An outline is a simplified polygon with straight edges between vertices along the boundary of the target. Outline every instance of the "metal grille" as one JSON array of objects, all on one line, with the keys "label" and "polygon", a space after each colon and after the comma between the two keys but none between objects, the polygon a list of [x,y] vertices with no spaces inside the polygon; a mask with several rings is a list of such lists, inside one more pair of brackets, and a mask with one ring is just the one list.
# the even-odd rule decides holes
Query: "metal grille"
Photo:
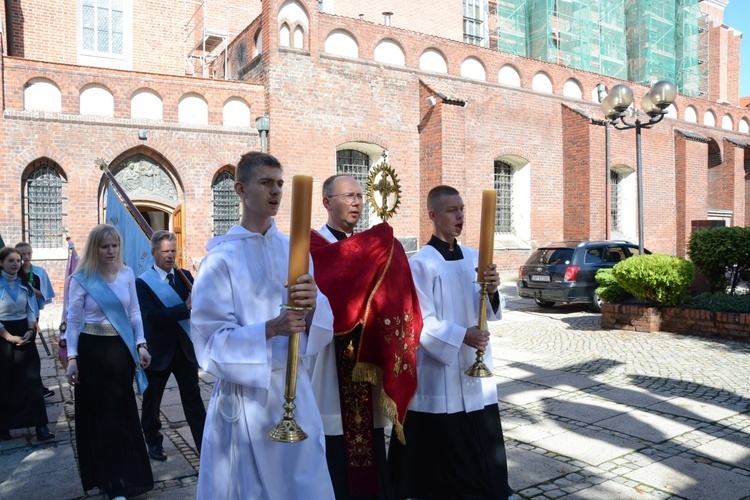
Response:
[{"label": "metal grille", "polygon": [[62,179],[53,167],[44,164],[33,171],[26,181],[26,197],[28,220],[28,241],[34,248],[58,248],[63,246],[62,201]]},{"label": "metal grille", "polygon": [[483,0],[464,0],[463,5],[463,18],[464,42],[476,45],[483,45],[482,25],[483,25],[482,15],[483,5],[482,7]]},{"label": "metal grille", "polygon": [[513,167],[507,162],[500,160],[496,160],[494,167],[494,187],[497,192],[497,202],[495,228],[495,233],[510,233],[513,229],[512,221],[513,205],[512,201],[513,183]]},{"label": "metal grille", "polygon": [[[364,189],[367,184],[368,176],[369,178],[370,163],[369,154],[355,150],[348,149],[337,151],[337,162],[336,173],[349,175],[355,178]],[[355,227],[356,232],[367,230],[370,226],[370,207],[369,200],[365,197],[362,213],[359,221]]]},{"label": "metal grille", "polygon": [[620,186],[621,176],[617,171],[610,171],[610,189],[611,193],[610,198],[610,210],[612,227],[614,230],[622,232],[621,223],[622,225],[621,210]]},{"label": "metal grille", "polygon": [[223,235],[234,225],[238,223],[239,217],[239,199],[234,190],[235,179],[233,174],[226,170],[218,175],[212,187],[213,203],[213,232],[214,236]]}]

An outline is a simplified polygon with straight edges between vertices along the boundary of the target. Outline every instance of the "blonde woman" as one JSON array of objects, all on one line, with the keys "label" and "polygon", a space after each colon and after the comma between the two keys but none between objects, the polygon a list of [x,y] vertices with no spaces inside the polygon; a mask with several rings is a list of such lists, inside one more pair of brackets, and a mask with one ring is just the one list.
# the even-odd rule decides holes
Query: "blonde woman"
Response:
[{"label": "blonde woman", "polygon": [[83,491],[97,487],[105,491],[111,499],[140,495],[153,488],[153,477],[142,434],[132,382],[135,374],[140,393],[146,388],[144,370],[150,363],[136,291],[134,272],[122,262],[122,238],[114,226],[103,224],[95,227],[89,234],[83,256],[70,282],[68,313],[68,381],[75,389],[76,438]]}]

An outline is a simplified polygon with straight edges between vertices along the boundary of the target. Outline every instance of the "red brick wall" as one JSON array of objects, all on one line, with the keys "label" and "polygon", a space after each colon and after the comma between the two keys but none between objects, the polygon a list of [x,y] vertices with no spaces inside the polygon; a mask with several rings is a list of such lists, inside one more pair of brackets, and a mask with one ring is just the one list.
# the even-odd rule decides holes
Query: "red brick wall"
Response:
[{"label": "red brick wall", "polygon": [[675,168],[674,175],[676,187],[676,215],[676,240],[675,255],[685,257],[687,253],[687,246],[691,233],[692,221],[706,218],[708,199],[706,166],[707,144],[690,140],[680,133],[675,133],[674,139],[675,145]]},{"label": "red brick wall", "polygon": [[[185,25],[198,23],[202,16],[191,17],[198,8],[193,2],[184,2],[177,0],[132,0],[132,50],[133,70],[174,75],[184,75],[187,55],[199,38],[186,33]],[[9,48],[12,56],[35,60],[76,65],[78,56],[77,16],[79,0],[11,0],[13,46]],[[237,0],[211,0],[208,4],[207,27],[238,34],[260,13],[260,2],[241,2]],[[199,33],[203,24],[199,24]],[[186,43],[186,36],[190,37]]]},{"label": "red brick wall", "polygon": [[563,222],[563,239],[586,239],[590,238],[591,177],[593,170],[589,168],[590,162],[590,120],[563,104],[562,108],[563,176],[561,187],[563,201],[562,208],[567,215]]},{"label": "red brick wall", "polygon": [[391,19],[391,26],[454,40],[463,40],[463,23],[462,8],[463,2],[459,0],[442,0],[439,6],[440,16],[430,15],[435,13],[436,5],[433,0],[414,0],[406,2],[392,0],[373,2],[363,2],[359,0],[335,0],[333,15],[339,16],[360,19],[360,14],[364,14],[361,19],[365,22],[376,24],[384,24],[383,12],[393,12]]},{"label": "red brick wall", "polygon": [[744,162],[745,149],[738,147],[734,144],[725,140],[723,143],[723,164],[726,165],[726,194],[728,205],[733,212],[732,225],[739,226],[745,226],[745,205],[746,201],[745,197]]},{"label": "red brick wall", "polygon": [[[75,35],[72,2],[63,2],[66,12],[57,17],[43,16],[47,1],[11,2],[24,13],[23,58],[3,58],[5,113],[1,123],[4,184],[20,188],[1,193],[0,220],[3,230],[21,237],[20,175],[30,162],[45,155],[58,164],[66,176],[67,216],[75,241],[81,246],[88,228],[97,223],[100,174],[91,166],[100,154],[110,161],[145,145],[137,139],[137,129],[148,128],[151,154],[164,157],[187,205],[188,254],[199,258],[210,235],[210,182],[215,172],[249,149],[260,147],[256,132],[222,128],[222,105],[229,96],[240,96],[250,104],[252,117],[267,113],[271,118],[269,150],[283,161],[287,174],[312,173],[318,190],[323,179],[335,171],[335,147],[349,141],[370,142],[388,150],[390,162],[401,178],[403,198],[399,214],[391,221],[398,236],[426,240],[432,230],[424,210],[425,193],[436,183],[451,183],[463,192],[468,214],[462,242],[475,247],[478,242],[479,192],[491,186],[494,160],[506,154],[528,159],[531,176],[531,245],[561,239],[571,232],[592,238],[603,236],[603,177],[604,133],[583,115],[601,119],[599,105],[590,101],[591,91],[599,81],[611,88],[619,80],[461,43],[399,23],[411,10],[429,12],[421,1],[403,8],[394,7],[393,28],[387,28],[379,21],[318,14],[316,0],[302,2],[311,21],[303,49],[279,49],[277,14],[283,0],[265,1],[259,18],[260,2],[251,2],[244,39],[252,43],[258,24],[263,32],[264,54],[250,63],[241,83],[184,77],[183,19],[170,19],[157,9],[176,5],[154,0],[134,3],[140,51],[134,50],[135,71],[126,72],[76,66]],[[668,118],[643,133],[646,246],[653,251],[676,253],[685,243],[678,235],[676,211],[683,196],[682,227],[699,214],[705,219],[707,154],[703,145],[690,142],[683,147],[676,143],[674,128],[689,130],[722,143],[724,134],[747,141],[746,135]],[[23,86],[32,77],[52,79],[63,91],[62,115],[23,112]],[[115,117],[102,120],[78,116],[80,89],[90,83],[103,83],[115,96]],[[155,89],[164,100],[164,121],[156,123],[130,121],[130,96],[141,86]],[[177,123],[177,104],[186,91],[202,94],[209,104],[209,126],[185,126]],[[348,31],[358,40],[359,60],[321,54],[326,36],[339,27]],[[680,95],[675,104],[681,118],[688,104],[695,107],[701,120],[706,109],[732,116],[735,126],[748,110]],[[612,163],[635,167],[635,131],[612,131]],[[384,38],[395,39],[405,51],[405,68],[373,62],[376,44]],[[435,46],[447,57],[448,76],[418,71],[420,54]],[[441,103],[429,108],[424,100],[438,91],[425,81],[435,82],[469,104],[465,107]],[[460,77],[461,62],[468,56],[478,57],[486,70],[487,81],[479,82]],[[495,255],[503,271],[513,273],[529,252],[522,249]],[[511,88],[498,84],[497,73],[504,64],[511,64],[519,71],[522,88]],[[733,210],[748,210],[737,195],[744,178],[734,159],[729,182],[734,185]],[[532,77],[540,70],[551,77],[554,95],[531,90]],[[562,97],[562,87],[570,77],[581,83],[584,100]],[[325,210],[316,202],[313,221],[317,226],[325,220]],[[278,222],[283,229],[288,223],[289,203],[284,202]],[[45,30],[56,34],[56,43],[42,43]],[[637,102],[647,89],[633,84]]]},{"label": "red brick wall", "polygon": [[744,341],[750,341],[750,314],[719,312],[671,307],[653,307],[624,304],[617,304],[605,303],[602,308],[601,328],[606,329],[617,329],[649,333],[661,331],[711,338],[720,338]]}]

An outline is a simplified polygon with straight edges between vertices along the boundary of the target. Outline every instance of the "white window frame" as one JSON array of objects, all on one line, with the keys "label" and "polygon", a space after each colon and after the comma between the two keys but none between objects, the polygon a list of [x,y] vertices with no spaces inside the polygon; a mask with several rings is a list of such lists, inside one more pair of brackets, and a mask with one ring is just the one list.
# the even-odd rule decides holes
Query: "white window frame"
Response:
[{"label": "white window frame", "polygon": [[[81,65],[114,69],[119,69],[132,70],[132,58],[133,46],[132,42],[133,26],[133,13],[132,15],[133,0],[122,0],[123,20],[123,49],[122,54],[117,54],[110,51],[106,52],[101,52],[97,50],[86,50],[83,46],[83,0],[77,0],[76,5],[77,13],[77,62]],[[111,19],[111,0],[92,0],[97,7],[104,3],[110,11],[110,21]],[[108,28],[109,43],[111,47],[111,28]]]}]

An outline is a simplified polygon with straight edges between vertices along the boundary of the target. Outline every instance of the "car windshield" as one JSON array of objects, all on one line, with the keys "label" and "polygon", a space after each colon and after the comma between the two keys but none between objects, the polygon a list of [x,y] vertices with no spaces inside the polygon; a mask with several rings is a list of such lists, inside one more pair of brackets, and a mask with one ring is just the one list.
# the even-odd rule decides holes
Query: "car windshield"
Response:
[{"label": "car windshield", "polygon": [[538,250],[528,259],[527,264],[530,265],[540,264],[545,265],[568,264],[572,258],[574,250],[570,248],[543,248]]}]

